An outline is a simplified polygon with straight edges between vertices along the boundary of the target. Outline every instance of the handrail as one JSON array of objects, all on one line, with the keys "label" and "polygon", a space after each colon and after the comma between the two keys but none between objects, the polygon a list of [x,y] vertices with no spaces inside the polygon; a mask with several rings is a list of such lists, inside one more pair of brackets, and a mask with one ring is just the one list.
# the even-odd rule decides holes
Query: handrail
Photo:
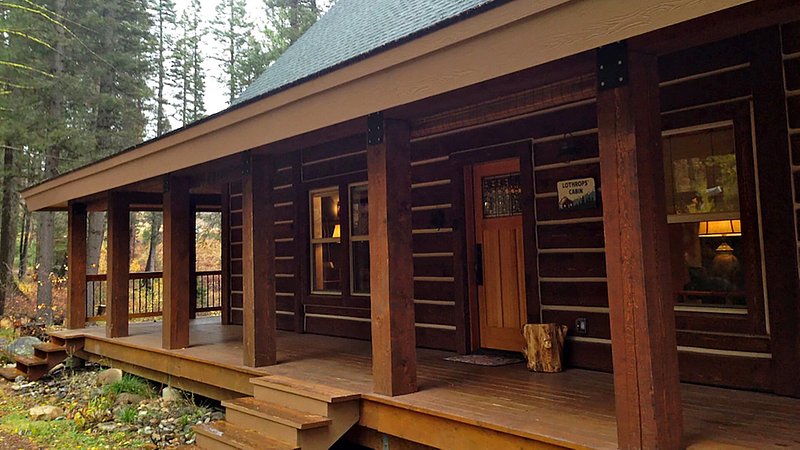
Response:
[{"label": "handrail", "polygon": [[[152,271],[150,272],[134,272],[129,274],[128,281],[129,318],[157,317],[163,314],[163,271]],[[199,312],[217,311],[221,309],[222,291],[222,270],[205,270],[194,272],[197,283],[195,310]],[[88,321],[104,320],[107,295],[107,274],[93,274],[86,276],[87,289],[86,308]]]}]

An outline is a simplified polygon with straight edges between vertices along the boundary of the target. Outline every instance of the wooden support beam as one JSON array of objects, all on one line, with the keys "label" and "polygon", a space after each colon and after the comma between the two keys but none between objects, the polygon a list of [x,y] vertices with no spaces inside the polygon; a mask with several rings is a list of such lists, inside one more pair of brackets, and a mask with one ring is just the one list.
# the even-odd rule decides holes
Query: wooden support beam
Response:
[{"label": "wooden support beam", "polygon": [[412,234],[409,127],[406,122],[387,120],[382,123],[384,135],[382,141],[368,146],[368,193],[370,205],[369,218],[372,349],[373,380],[375,393],[395,396],[417,391],[417,371],[413,282]]},{"label": "wooden support beam", "polygon": [[87,211],[85,203],[70,202],[68,208],[68,298],[66,316],[66,328],[71,329],[84,328],[86,315],[86,295],[87,291],[86,284],[87,262]]},{"label": "wooden support beam", "polygon": [[112,192],[108,194],[107,225],[107,282],[106,337],[123,337],[128,335],[129,291],[129,272],[130,246],[129,201],[124,193]]},{"label": "wooden support beam", "polygon": [[771,27],[751,33],[749,52],[752,56],[751,65],[753,84],[753,107],[756,144],[758,191],[761,203],[764,261],[764,278],[768,300],[772,356],[772,388],[776,394],[800,397],[800,386],[797,382],[797,369],[800,365],[800,289],[798,282],[798,272],[793,211],[792,180],[786,101],[784,86],[784,67],[779,27]]},{"label": "wooden support beam", "polygon": [[190,202],[188,178],[169,177],[164,181],[163,244],[163,306],[162,347],[166,349],[176,349],[189,347],[189,328],[191,271],[190,267],[192,235],[194,231]]},{"label": "wooden support beam", "polygon": [[273,215],[272,182],[268,174],[273,173],[271,159],[267,157],[253,157],[249,152],[244,154],[243,183],[243,322],[244,365],[252,367],[276,364],[276,293],[274,259],[275,253]]},{"label": "wooden support beam", "polygon": [[628,56],[629,78],[627,84],[611,89],[599,90],[597,101],[599,145],[611,332],[619,448],[649,448],[676,449],[681,447],[682,423],[675,324],[669,274],[670,264],[665,202],[663,156],[661,148],[657,57],[622,50]]}]

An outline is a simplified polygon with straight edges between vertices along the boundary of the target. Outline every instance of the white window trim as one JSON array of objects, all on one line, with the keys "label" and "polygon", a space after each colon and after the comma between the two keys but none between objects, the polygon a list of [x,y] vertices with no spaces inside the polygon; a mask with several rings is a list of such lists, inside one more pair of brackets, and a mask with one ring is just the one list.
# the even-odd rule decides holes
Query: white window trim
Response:
[{"label": "white window trim", "polygon": [[[348,234],[349,238],[348,247],[348,255],[350,271],[350,278],[349,283],[351,296],[364,297],[368,297],[372,294],[369,292],[355,292],[354,289],[354,269],[353,244],[357,242],[369,242],[370,238],[370,234],[354,236],[352,226],[353,226],[352,209],[352,192],[353,188],[367,186],[368,182],[357,182],[348,184],[347,188],[348,222]],[[369,193],[367,191],[368,199],[369,203]]]}]

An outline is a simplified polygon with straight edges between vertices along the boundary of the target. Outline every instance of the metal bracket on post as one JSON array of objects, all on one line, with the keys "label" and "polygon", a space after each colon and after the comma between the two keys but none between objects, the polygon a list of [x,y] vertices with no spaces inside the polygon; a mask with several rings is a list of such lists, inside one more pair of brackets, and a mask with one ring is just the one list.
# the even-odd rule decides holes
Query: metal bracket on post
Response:
[{"label": "metal bracket on post", "polygon": [[165,193],[169,192],[171,187],[170,182],[170,175],[168,174],[164,177],[163,182],[163,192]]},{"label": "metal bracket on post", "polygon": [[252,163],[251,152],[249,151],[245,151],[242,155],[242,175],[248,175],[251,173],[252,167]]},{"label": "metal bracket on post", "polygon": [[368,115],[368,121],[367,144],[370,145],[382,144],[384,138],[383,121],[383,116],[382,112],[376,112]]},{"label": "metal bracket on post", "polygon": [[597,48],[597,74],[598,90],[607,90],[627,85],[629,81],[628,66],[629,62],[628,57],[627,44],[624,40]]}]

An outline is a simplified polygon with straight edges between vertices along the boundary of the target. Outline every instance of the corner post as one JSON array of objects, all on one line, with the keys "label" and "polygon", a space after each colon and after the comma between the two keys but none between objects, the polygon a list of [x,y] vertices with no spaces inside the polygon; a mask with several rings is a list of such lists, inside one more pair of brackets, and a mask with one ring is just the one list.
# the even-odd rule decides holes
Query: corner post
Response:
[{"label": "corner post", "polygon": [[276,363],[276,296],[274,258],[275,254],[275,246],[274,241],[272,181],[270,176],[273,172],[271,159],[267,157],[254,157],[248,152],[244,155],[243,166],[243,326],[244,365],[252,367],[271,365]]},{"label": "corner post", "polygon": [[628,51],[626,43],[618,43],[598,49],[598,91],[597,104],[600,161],[614,376],[615,400],[619,448],[681,448],[682,420],[675,323],[669,275],[669,249],[666,238],[667,230],[657,64],[656,56]]},{"label": "corner post", "polygon": [[190,246],[193,241],[190,235],[193,231],[188,178],[168,176],[164,181],[163,206],[163,289],[164,299],[163,304],[162,347],[166,349],[175,349],[189,347],[190,283],[190,273],[191,251]]},{"label": "corner post", "polygon": [[130,212],[128,199],[124,193],[110,192],[108,196],[107,219],[108,224],[107,265],[107,274],[108,304],[106,308],[106,336],[111,338],[128,336],[129,291],[130,243]]},{"label": "corner post", "polygon": [[86,309],[87,241],[87,212],[86,205],[78,202],[70,202],[68,208],[68,296],[66,320],[66,325],[70,330],[85,327]]},{"label": "corner post", "polygon": [[384,120],[380,112],[368,117],[369,126],[367,154],[368,164],[368,193],[370,205],[369,218],[372,349],[373,380],[375,393],[394,396],[417,391],[417,372],[413,278],[410,154],[409,128],[406,123],[394,120]]}]

